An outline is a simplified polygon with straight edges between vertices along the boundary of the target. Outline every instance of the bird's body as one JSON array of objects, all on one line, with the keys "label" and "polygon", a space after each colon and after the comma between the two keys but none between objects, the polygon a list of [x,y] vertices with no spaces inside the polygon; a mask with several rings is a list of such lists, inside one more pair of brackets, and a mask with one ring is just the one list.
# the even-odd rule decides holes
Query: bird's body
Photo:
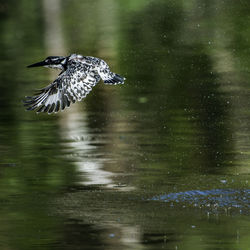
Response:
[{"label": "bird's body", "polygon": [[98,82],[102,79],[105,84],[110,84],[114,85],[119,84],[123,84],[125,79],[121,76],[110,71],[106,62],[101,59],[93,57],[74,54],[67,57],[62,57],[56,56],[47,58],[41,62],[33,64],[27,67],[33,67],[42,66],[60,69],[61,71],[56,80],[46,87],[40,90],[38,94],[32,97],[26,97],[25,104],[28,110],[32,110],[36,109],[37,112],[46,112],[51,113],[56,112],[70,106],[71,102],[81,101],[92,89]]}]

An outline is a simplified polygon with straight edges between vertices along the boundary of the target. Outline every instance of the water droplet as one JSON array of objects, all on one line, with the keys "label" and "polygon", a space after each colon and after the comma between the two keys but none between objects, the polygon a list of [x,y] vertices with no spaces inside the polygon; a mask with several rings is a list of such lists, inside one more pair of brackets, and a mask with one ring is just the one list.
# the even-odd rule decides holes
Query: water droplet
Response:
[{"label": "water droplet", "polygon": [[114,238],[115,236],[116,235],[112,233],[110,234],[109,235],[110,238]]}]

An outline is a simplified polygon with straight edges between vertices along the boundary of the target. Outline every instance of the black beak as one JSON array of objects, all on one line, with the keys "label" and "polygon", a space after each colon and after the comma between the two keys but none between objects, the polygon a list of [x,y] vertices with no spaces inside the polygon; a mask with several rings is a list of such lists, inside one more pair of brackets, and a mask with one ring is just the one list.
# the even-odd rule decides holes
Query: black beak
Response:
[{"label": "black beak", "polygon": [[43,62],[40,62],[27,66],[28,68],[32,67],[36,67],[48,65],[45,61],[41,61]]}]

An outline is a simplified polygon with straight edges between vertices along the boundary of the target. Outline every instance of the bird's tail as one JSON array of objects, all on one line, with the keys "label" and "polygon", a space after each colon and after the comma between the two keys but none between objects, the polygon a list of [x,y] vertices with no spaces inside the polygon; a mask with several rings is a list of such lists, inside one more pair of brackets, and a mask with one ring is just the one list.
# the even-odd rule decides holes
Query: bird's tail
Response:
[{"label": "bird's tail", "polygon": [[119,84],[123,84],[125,79],[127,79],[123,77],[118,74],[114,73],[113,72],[112,77],[109,78],[104,80],[105,85],[106,84],[110,84],[114,85]]}]

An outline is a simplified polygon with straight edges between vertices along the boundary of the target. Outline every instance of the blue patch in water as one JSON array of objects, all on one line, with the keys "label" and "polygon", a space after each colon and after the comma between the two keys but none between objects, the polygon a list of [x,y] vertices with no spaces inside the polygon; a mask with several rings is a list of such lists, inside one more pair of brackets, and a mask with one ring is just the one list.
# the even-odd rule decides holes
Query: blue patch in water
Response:
[{"label": "blue patch in water", "polygon": [[241,208],[250,209],[250,203],[249,205],[250,195],[250,189],[243,190],[225,189],[213,189],[211,190],[194,190],[182,192],[165,194],[163,195],[155,196],[149,200],[168,202],[179,203],[186,203],[197,206],[202,207],[209,207],[211,206],[225,208]]}]

